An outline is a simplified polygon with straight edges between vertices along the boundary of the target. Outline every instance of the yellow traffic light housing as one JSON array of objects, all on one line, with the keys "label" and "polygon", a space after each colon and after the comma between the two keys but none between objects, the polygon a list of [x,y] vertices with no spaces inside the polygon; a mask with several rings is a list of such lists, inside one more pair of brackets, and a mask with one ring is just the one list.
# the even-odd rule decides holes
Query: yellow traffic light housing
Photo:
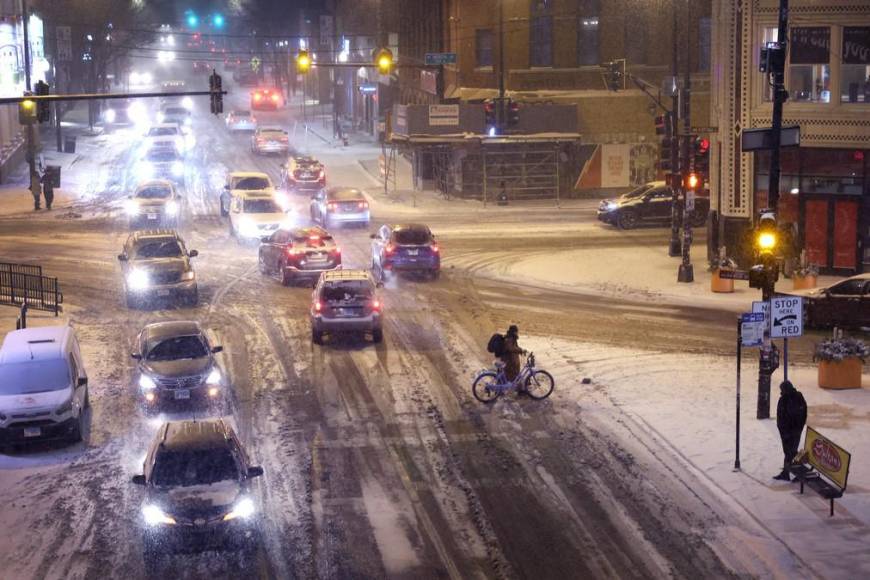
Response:
[{"label": "yellow traffic light housing", "polygon": [[775,214],[769,211],[762,211],[755,233],[755,242],[756,250],[760,256],[775,254],[779,242],[777,224]]},{"label": "yellow traffic light housing", "polygon": [[777,237],[775,233],[766,231],[761,231],[757,236],[756,242],[759,252],[764,253],[770,253],[776,248],[777,242]]},{"label": "yellow traffic light housing", "polygon": [[297,72],[304,74],[309,72],[312,63],[311,58],[307,50],[300,50],[296,56],[296,60]]},{"label": "yellow traffic light housing", "polygon": [[386,48],[382,48],[377,53],[375,57],[375,64],[380,74],[387,75],[391,73],[394,64],[392,52]]}]

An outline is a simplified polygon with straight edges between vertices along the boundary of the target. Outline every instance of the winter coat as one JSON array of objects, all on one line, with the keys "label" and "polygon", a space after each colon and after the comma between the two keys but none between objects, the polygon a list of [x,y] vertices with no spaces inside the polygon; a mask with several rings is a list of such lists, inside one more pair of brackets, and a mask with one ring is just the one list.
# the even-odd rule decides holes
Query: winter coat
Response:
[{"label": "winter coat", "polygon": [[501,358],[505,363],[505,374],[507,379],[512,381],[520,373],[520,356],[524,350],[518,346],[518,337],[507,334],[504,341],[504,350]]},{"label": "winter coat", "polygon": [[801,393],[793,387],[789,389],[783,389],[777,404],[777,427],[781,435],[800,433],[805,425],[807,416],[807,407],[805,399]]}]

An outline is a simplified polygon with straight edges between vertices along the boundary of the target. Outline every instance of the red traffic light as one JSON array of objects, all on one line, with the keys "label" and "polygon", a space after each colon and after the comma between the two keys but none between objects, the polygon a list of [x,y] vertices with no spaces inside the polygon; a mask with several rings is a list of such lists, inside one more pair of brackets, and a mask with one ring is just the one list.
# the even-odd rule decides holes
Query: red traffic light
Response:
[{"label": "red traffic light", "polygon": [[710,140],[705,138],[700,138],[698,141],[698,149],[700,153],[704,153],[709,150],[710,146]]}]

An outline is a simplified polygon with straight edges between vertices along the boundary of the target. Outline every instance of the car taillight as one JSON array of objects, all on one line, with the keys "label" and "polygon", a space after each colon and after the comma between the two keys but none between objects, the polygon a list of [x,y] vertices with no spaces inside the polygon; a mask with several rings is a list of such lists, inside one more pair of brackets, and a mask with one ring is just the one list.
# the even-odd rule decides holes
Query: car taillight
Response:
[{"label": "car taillight", "polygon": [[277,102],[278,100],[278,96],[277,94],[273,94],[272,93],[271,98],[273,102]]},{"label": "car taillight", "polygon": [[295,247],[289,246],[286,249],[286,251],[287,255],[293,257],[297,256],[303,253],[302,250],[296,249]]},{"label": "car taillight", "polygon": [[323,170],[321,170],[318,175],[318,179],[325,179],[325,171]]},{"label": "car taillight", "polygon": [[385,252],[388,254],[392,254],[395,250],[395,246],[391,245],[393,244],[388,244],[385,249]]},{"label": "car taillight", "polygon": [[439,248],[437,244],[432,244],[430,247],[432,252],[435,253],[439,253]]},{"label": "car taillight", "polygon": [[281,143],[282,142],[288,142],[288,137],[284,136],[280,138]]},{"label": "car taillight", "polygon": [[339,255],[341,254],[341,250],[340,247],[336,246],[333,250],[333,252],[335,255]]},{"label": "car taillight", "polygon": [[315,301],[314,304],[314,308],[315,312],[321,312],[322,310],[322,303],[319,301]]},{"label": "car taillight", "polygon": [[358,208],[363,209],[368,208],[368,203],[366,202],[359,202],[358,204]]},{"label": "car taillight", "polygon": [[254,94],[254,99],[255,101],[259,101],[262,99],[262,95],[258,93]]},{"label": "car taillight", "polygon": [[328,210],[333,211],[337,209],[337,204],[335,203],[329,203],[327,206]]},{"label": "car taillight", "polygon": [[380,311],[381,307],[381,304],[379,300],[374,300],[372,303],[372,309],[375,311]]}]

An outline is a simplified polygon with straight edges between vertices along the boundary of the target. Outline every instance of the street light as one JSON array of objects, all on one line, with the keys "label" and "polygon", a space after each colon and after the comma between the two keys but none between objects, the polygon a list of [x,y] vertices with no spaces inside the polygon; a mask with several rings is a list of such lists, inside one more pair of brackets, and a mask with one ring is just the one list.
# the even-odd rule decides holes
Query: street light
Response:
[{"label": "street light", "polygon": [[381,48],[377,53],[375,57],[375,63],[378,70],[381,75],[389,75],[393,66],[393,53],[387,48]]},{"label": "street light", "polygon": [[310,71],[311,63],[311,58],[307,50],[301,50],[297,53],[296,60],[297,72],[304,74]]}]

